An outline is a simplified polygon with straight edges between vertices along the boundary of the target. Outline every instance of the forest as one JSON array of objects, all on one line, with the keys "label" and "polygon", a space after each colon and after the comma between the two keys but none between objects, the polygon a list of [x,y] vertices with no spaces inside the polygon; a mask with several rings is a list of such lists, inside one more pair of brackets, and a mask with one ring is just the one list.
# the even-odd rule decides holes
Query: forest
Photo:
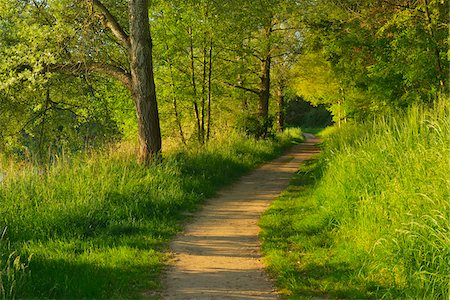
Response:
[{"label": "forest", "polygon": [[320,156],[301,167],[286,190],[260,218],[262,251],[269,272],[282,296],[293,299],[320,297],[336,299],[445,299],[449,297],[450,193],[449,1],[445,0],[121,0],[0,0],[0,298],[102,299],[143,297],[141,292],[161,290],[161,275],[168,261],[168,244],[181,229],[184,222],[221,188],[304,140],[302,133],[311,131],[322,139]]}]

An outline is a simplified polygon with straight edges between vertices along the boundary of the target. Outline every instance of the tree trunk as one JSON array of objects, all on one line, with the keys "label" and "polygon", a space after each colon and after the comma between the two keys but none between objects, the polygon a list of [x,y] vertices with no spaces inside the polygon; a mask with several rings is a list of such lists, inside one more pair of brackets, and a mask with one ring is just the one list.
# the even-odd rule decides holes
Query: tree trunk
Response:
[{"label": "tree trunk", "polygon": [[180,115],[178,111],[177,98],[175,92],[175,81],[172,68],[173,68],[172,64],[171,63],[169,64],[171,80],[172,96],[175,119],[176,123],[177,123],[178,129],[182,143],[185,145],[187,144],[186,141],[183,130]]},{"label": "tree trunk", "polygon": [[436,60],[436,69],[438,73],[438,78],[441,89],[445,88],[445,82],[444,78],[446,77],[444,71],[443,73],[442,65],[440,57],[440,53],[436,39],[435,34],[433,27],[430,13],[429,8],[429,4],[428,0],[424,0],[425,8],[425,15],[426,17],[428,30],[432,40],[435,44],[433,49]]},{"label": "tree trunk", "polygon": [[285,122],[284,103],[285,99],[284,92],[284,87],[282,83],[281,83],[277,85],[276,93],[277,109],[277,128],[278,132],[283,132],[285,127]]},{"label": "tree trunk", "polygon": [[[175,83],[175,78],[173,72],[173,65],[172,61],[170,57],[168,57],[167,62],[168,60],[171,82],[172,102],[174,111],[175,121],[176,121],[180,137],[183,144],[186,145],[186,141],[183,130],[182,125],[181,117],[178,111],[177,97],[175,91],[176,88]],[[169,50],[169,46],[166,41],[165,45],[168,52]]]},{"label": "tree trunk", "polygon": [[188,27],[188,32],[190,39],[190,59],[191,75],[191,79],[193,91],[193,99],[194,113],[196,118],[197,126],[198,141],[200,142],[201,140],[201,126],[200,115],[197,100],[197,90],[195,76],[195,67],[194,54],[193,35],[193,31],[192,27]]},{"label": "tree trunk", "polygon": [[270,78],[271,58],[269,54],[261,63],[261,78],[260,85],[259,102],[258,113],[261,118],[268,119],[268,113],[270,93]]},{"label": "tree trunk", "polygon": [[271,67],[271,59],[272,61],[271,53],[272,49],[271,46],[272,22],[272,18],[270,18],[266,28],[264,29],[266,41],[267,43],[264,55],[261,61],[260,89],[259,90],[259,101],[258,114],[261,120],[263,128],[262,128],[262,137],[267,137],[268,127],[272,124],[269,124],[269,107],[270,91],[271,81],[270,77]]},{"label": "tree trunk", "polygon": [[47,111],[49,110],[50,100],[51,102],[50,93],[50,88],[51,87],[47,86],[45,104],[44,111],[41,123],[41,127],[39,140],[38,147],[38,156],[37,158],[41,161],[43,161],[45,153],[43,148],[45,132],[45,127],[46,123]]},{"label": "tree trunk", "polygon": [[201,132],[200,136],[201,136],[200,142],[203,144],[205,143],[205,116],[207,92],[207,63],[208,65],[207,56],[206,36],[205,36],[203,48],[203,64],[202,83],[201,104]]},{"label": "tree trunk", "polygon": [[211,88],[212,82],[212,58],[213,44],[213,40],[211,37],[210,41],[209,54],[209,62],[208,81],[208,96],[207,115],[207,137],[206,135],[207,141],[208,141],[210,137],[211,119],[211,102],[212,92]]},{"label": "tree trunk", "polygon": [[139,144],[139,159],[141,163],[149,163],[159,159],[161,154],[161,137],[160,126],[153,71],[152,54],[152,42],[150,33],[148,12],[149,0],[129,0],[130,47],[129,52],[131,75],[132,95],[135,103],[138,122]]}]

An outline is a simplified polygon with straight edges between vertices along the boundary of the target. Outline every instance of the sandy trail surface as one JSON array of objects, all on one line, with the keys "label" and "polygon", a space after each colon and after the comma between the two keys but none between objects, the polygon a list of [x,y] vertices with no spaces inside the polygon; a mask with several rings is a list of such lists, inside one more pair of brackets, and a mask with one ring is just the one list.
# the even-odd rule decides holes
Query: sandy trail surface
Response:
[{"label": "sandy trail surface", "polygon": [[243,177],[237,182],[221,190],[216,198],[208,200],[202,209],[194,215],[191,223],[186,226],[184,232],[174,239],[171,245],[173,256],[171,263],[164,276],[163,285],[162,299],[278,299],[277,293],[265,272],[260,253],[258,236],[259,232],[258,221],[261,215],[268,207],[271,202],[288,186],[291,176],[297,171],[300,164],[319,152],[315,144],[319,141],[307,135],[307,142],[293,147],[286,153],[277,159],[264,165]]}]

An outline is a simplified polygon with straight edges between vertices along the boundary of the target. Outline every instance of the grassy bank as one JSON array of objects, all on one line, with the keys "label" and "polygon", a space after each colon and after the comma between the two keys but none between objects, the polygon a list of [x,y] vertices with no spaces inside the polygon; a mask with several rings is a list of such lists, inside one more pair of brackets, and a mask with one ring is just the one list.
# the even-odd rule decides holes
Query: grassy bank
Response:
[{"label": "grassy bank", "polygon": [[349,125],[336,132],[326,139],[320,161],[310,165],[297,175],[290,188],[271,208],[262,219],[264,248],[270,271],[277,277],[280,288],[294,299],[313,297],[348,298],[384,298],[447,299],[449,295],[450,212],[449,201],[449,144],[450,140],[449,103],[440,102],[431,108],[413,107],[406,114],[387,117],[360,125]]},{"label": "grassy bank", "polygon": [[202,150],[189,149],[173,151],[167,155],[162,164],[147,168],[137,164],[132,152],[113,149],[108,153],[63,159],[43,172],[32,167],[2,164],[8,175],[0,185],[0,227],[4,232],[0,240],[0,298],[137,298],[141,292],[158,289],[160,271],[166,258],[167,243],[180,229],[180,222],[184,219],[183,212],[195,210],[204,199],[211,196],[222,186],[229,183],[264,161],[275,157],[292,142],[292,136],[285,135],[274,141],[256,141],[235,135],[229,138],[213,142]]}]

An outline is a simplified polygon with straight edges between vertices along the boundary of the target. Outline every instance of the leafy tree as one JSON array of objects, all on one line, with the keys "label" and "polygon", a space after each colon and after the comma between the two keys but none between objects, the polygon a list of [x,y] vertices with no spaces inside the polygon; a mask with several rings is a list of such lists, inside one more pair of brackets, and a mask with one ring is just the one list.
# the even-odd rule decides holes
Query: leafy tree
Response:
[{"label": "leafy tree", "polygon": [[[257,96],[258,102],[256,115],[262,120],[259,124],[264,124],[265,128],[261,131],[263,136],[266,135],[269,123],[269,104],[272,93],[271,88],[272,84],[271,79],[274,62],[279,65],[286,64],[282,61],[287,62],[290,55],[295,55],[298,50],[300,43],[294,12],[297,12],[299,8],[298,3],[272,0],[264,1],[248,1],[241,5],[241,9],[230,16],[232,21],[229,23],[228,32],[238,33],[233,35],[228,47],[224,48],[223,60],[227,62],[228,70],[228,78],[235,78],[226,82],[229,86],[243,90]],[[225,3],[223,7],[238,5],[232,1]],[[234,11],[232,10],[222,9],[222,11]]]},{"label": "leafy tree", "polygon": [[[8,59],[2,66],[1,78],[3,83],[2,90],[11,90],[18,86],[26,84],[32,87],[38,84],[43,85],[54,73],[69,74],[96,73],[115,78],[130,90],[134,100],[138,124],[138,131],[140,146],[140,162],[149,162],[161,153],[161,137],[158,110],[153,76],[151,35],[149,31],[148,2],[144,0],[111,2],[95,0],[75,1],[28,1],[6,0],[1,12],[5,17],[0,26],[2,35],[7,35],[6,43],[1,45],[1,51]],[[12,29],[12,33],[8,33],[8,29]]]}]

